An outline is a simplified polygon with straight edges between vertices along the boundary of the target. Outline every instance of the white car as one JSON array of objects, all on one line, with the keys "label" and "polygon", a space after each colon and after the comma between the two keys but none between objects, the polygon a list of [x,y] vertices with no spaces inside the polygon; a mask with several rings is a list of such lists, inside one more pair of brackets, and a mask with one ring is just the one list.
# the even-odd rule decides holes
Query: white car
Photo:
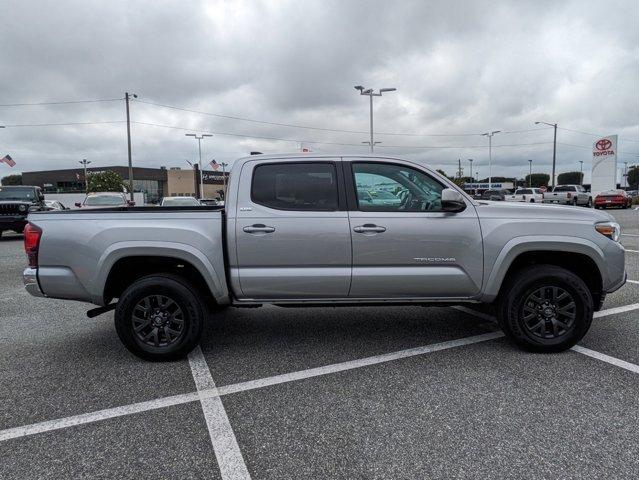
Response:
[{"label": "white car", "polygon": [[543,192],[538,188],[518,188],[513,195],[506,195],[505,201],[514,202],[542,203],[543,199]]},{"label": "white car", "polygon": [[176,196],[174,197],[165,197],[162,199],[161,206],[165,207],[168,206],[202,206],[198,199],[190,196]]}]

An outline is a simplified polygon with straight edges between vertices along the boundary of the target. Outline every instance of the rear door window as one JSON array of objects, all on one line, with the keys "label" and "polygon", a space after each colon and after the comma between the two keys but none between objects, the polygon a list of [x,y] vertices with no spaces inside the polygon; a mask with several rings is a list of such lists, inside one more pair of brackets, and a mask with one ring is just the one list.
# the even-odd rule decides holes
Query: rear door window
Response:
[{"label": "rear door window", "polygon": [[257,166],[254,171],[251,188],[251,197],[253,202],[273,209],[299,211],[333,211],[338,210],[338,198],[337,177],[335,165],[331,163],[310,162],[302,163],[266,164]]}]

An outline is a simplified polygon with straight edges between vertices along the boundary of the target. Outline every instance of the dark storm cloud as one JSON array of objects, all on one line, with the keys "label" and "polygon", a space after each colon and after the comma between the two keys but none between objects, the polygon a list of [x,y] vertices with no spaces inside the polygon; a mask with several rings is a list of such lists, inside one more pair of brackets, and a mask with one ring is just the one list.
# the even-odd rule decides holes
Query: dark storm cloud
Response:
[{"label": "dark storm cloud", "polygon": [[[587,132],[621,134],[620,149],[631,162],[639,148],[639,131],[636,119],[639,101],[635,92],[639,75],[638,8],[634,2],[462,2],[440,1],[373,2],[369,1],[207,2],[62,2],[16,2],[3,6],[3,28],[0,32],[0,103],[121,97],[126,90],[138,93],[141,100],[242,117],[329,128],[367,131],[368,123],[367,99],[356,94],[352,85],[397,87],[398,91],[376,100],[376,128],[379,132],[478,133],[498,129],[505,131],[535,129],[534,120],[559,122],[560,126]],[[0,129],[0,153],[11,153],[21,170],[67,167],[86,157],[99,165],[126,163],[125,129],[122,124]],[[325,132],[251,123],[164,109],[139,102],[132,105],[133,120],[197,130],[359,145],[368,135]],[[452,172],[458,158],[474,158],[481,176],[487,175],[487,141],[481,136],[433,137],[380,136],[382,152],[408,155]],[[549,129],[496,135],[494,154],[495,175],[524,175],[531,157],[540,170],[548,170],[552,148]],[[0,107],[0,124],[124,121],[124,105],[120,102],[40,107]],[[195,143],[180,130],[133,124],[134,163],[141,165],[186,165],[183,160],[195,158]],[[229,161],[254,149],[269,152],[298,150],[298,143],[218,135],[204,144],[205,156]],[[558,149],[559,171],[578,168],[578,160],[590,161],[589,146],[596,137],[560,130],[559,141]],[[314,144],[319,152],[366,152],[364,147]]]}]

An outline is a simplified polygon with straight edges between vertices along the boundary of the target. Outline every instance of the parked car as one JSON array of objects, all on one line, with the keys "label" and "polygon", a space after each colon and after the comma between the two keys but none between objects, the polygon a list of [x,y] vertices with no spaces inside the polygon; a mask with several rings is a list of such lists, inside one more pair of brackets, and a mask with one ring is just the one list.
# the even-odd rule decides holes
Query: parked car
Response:
[{"label": "parked car", "polygon": [[506,195],[505,201],[514,202],[542,203],[543,199],[543,192],[538,188],[520,188],[515,191],[515,193],[510,195]]},{"label": "parked car", "polygon": [[161,206],[165,207],[168,206],[198,206],[202,205],[199,200],[193,197],[189,196],[177,196],[175,197],[165,197],[162,199]]},{"label": "parked car", "polygon": [[0,238],[4,231],[13,231],[17,233],[22,233],[23,229],[27,222],[27,216],[29,211],[45,209],[44,196],[40,188],[36,186],[0,186]]},{"label": "parked car", "polygon": [[44,202],[46,207],[51,210],[64,210],[69,209],[66,207],[60,202],[56,200],[45,200]]},{"label": "parked car", "polygon": [[390,192],[379,190],[362,190],[358,192],[358,201],[364,203],[371,205],[395,207],[402,203],[402,198],[399,197]]},{"label": "parked car", "polygon": [[487,190],[481,193],[478,199],[484,200],[497,201],[504,201],[507,195],[509,195],[512,193],[506,189],[500,189],[498,190]]},{"label": "parked car", "polygon": [[121,207],[134,206],[135,203],[127,199],[127,195],[122,192],[96,192],[87,194],[83,202],[79,203],[75,203],[75,206],[79,208],[89,208],[93,209],[100,208]]},{"label": "parked car", "polygon": [[610,190],[598,194],[595,198],[594,206],[598,209],[601,208],[603,209],[611,207],[617,207],[626,209],[631,207],[632,203],[632,198],[625,190]]},{"label": "parked car", "polygon": [[[451,181],[419,163],[400,158],[303,154],[250,156],[234,162],[226,207],[186,207],[174,210],[151,207],[91,209],[31,213],[24,237],[29,265],[22,274],[27,291],[33,295],[78,300],[99,306],[86,313],[91,317],[115,309],[115,329],[127,349],[144,359],[161,360],[183,357],[199,343],[207,316],[228,307],[309,306],[486,304],[494,307],[501,328],[517,345],[530,350],[550,352],[568,349],[584,336],[607,293],[615,291],[626,282],[624,249],[619,243],[620,227],[609,214],[602,211],[474,201]],[[377,205],[360,201],[358,193],[372,176],[407,193],[401,204]]]},{"label": "parked car", "polygon": [[553,191],[548,191],[543,194],[543,203],[554,203],[556,204],[592,207],[592,198],[591,193],[586,190],[582,185],[558,185],[551,190]]}]

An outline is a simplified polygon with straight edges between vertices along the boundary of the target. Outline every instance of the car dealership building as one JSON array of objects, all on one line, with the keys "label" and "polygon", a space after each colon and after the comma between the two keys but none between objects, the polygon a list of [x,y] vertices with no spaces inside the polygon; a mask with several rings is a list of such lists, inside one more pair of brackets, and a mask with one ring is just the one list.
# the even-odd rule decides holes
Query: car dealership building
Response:
[{"label": "car dealership building", "polygon": [[[164,196],[197,196],[199,192],[199,177],[195,170],[176,167],[167,168],[165,167],[155,168],[133,167],[133,179],[134,191],[144,193],[147,202],[155,203]],[[47,193],[83,192],[85,188],[84,168],[72,169],[23,172],[22,177],[22,185],[32,185],[41,187]],[[222,172],[204,170],[203,175],[203,198],[220,198],[219,191],[224,189],[224,182]],[[129,168],[124,166],[87,167],[87,174],[113,171],[117,173],[128,183],[129,179]]]}]

